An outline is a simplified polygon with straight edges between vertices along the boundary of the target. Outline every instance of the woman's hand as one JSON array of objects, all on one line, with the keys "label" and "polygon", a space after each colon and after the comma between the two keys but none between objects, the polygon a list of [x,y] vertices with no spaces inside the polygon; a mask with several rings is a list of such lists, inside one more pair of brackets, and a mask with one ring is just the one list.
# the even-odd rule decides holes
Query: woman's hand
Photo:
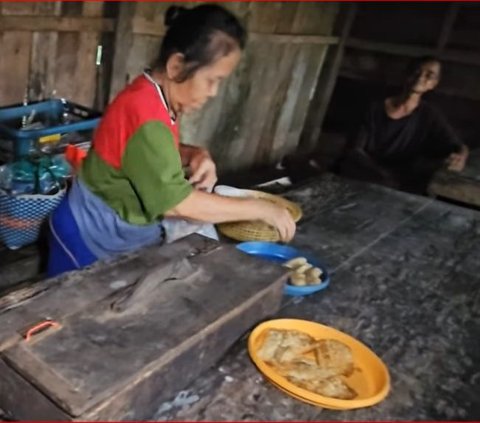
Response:
[{"label": "woman's hand", "polygon": [[459,172],[463,171],[467,161],[469,153],[469,150],[467,146],[463,145],[461,151],[457,153],[452,153],[447,159],[448,170]]},{"label": "woman's hand", "polygon": [[202,190],[210,192],[213,188],[218,179],[217,176],[215,164],[207,151],[199,148],[198,151],[192,155],[189,165],[191,174],[189,181],[196,189]]},{"label": "woman's hand", "polygon": [[217,181],[216,166],[207,150],[199,147],[184,144],[180,144],[180,153],[182,161],[182,166],[188,167],[190,175],[189,181],[195,188],[200,190],[211,191]]},{"label": "woman's hand", "polygon": [[274,227],[278,230],[282,242],[289,242],[294,237],[296,229],[296,225],[289,211],[285,207],[263,200],[256,200],[260,202],[262,220]]},{"label": "woman's hand", "polygon": [[166,216],[173,217],[178,217],[212,223],[217,223],[243,221],[254,221],[261,220],[277,229],[280,236],[281,241],[286,242],[290,241],[293,237],[295,233],[296,227],[294,220],[288,210],[284,207],[262,199],[226,197],[214,194],[205,193],[199,190],[193,190],[183,201],[165,213]]}]

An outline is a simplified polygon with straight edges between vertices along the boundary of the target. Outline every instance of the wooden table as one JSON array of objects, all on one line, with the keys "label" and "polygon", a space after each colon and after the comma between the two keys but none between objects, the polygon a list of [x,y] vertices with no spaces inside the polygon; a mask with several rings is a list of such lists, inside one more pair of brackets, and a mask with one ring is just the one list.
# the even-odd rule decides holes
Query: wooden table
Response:
[{"label": "wooden table", "polygon": [[471,206],[480,207],[480,150],[472,152],[465,168],[462,172],[454,172],[442,169],[435,173],[429,185],[428,190],[431,195],[449,200],[463,203]]},{"label": "wooden table", "polygon": [[480,213],[426,198],[393,191],[383,187],[345,181],[327,175],[323,178],[291,191],[287,196],[303,205],[305,215],[293,245],[313,251],[327,263],[332,273],[331,286],[326,290],[310,297],[293,299],[285,298],[279,316],[305,319],[321,322],[347,332],[369,345],[388,365],[392,380],[392,389],[386,400],[374,407],[355,411],[337,412],[306,405],[285,395],[263,379],[248,358],[245,339],[239,341],[223,361],[170,401],[160,405],[154,419],[207,420],[379,420],[480,420],[480,262],[477,255],[480,250]]},{"label": "wooden table", "polygon": [[373,408],[344,412],[337,412],[309,406],[287,396],[265,381],[250,361],[246,349],[246,338],[239,341],[221,362],[167,402],[159,403],[153,419],[206,420],[480,420],[480,263],[478,259],[480,248],[480,213],[427,198],[407,194],[372,185],[325,176],[288,192],[287,197],[302,204],[305,214],[293,243],[297,247],[310,250],[325,261],[332,274],[331,284],[327,290],[310,297],[292,299],[285,297],[279,317],[303,318],[327,324],[353,335],[371,347],[388,365],[392,380],[392,389],[386,400]]}]

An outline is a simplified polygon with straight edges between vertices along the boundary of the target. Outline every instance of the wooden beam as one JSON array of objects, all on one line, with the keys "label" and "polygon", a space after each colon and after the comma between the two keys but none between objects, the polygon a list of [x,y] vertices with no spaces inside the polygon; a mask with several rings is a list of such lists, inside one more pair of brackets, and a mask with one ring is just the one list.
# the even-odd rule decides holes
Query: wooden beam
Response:
[{"label": "wooden beam", "polygon": [[[438,53],[435,48],[423,47],[401,44],[377,42],[355,38],[349,38],[346,43],[347,47],[351,48],[388,54],[415,57],[415,56],[434,55]],[[480,66],[480,54],[450,49],[446,50],[437,55],[440,59],[451,62],[469,65]]]},{"label": "wooden beam", "polygon": [[437,43],[437,51],[438,53],[442,52],[445,48],[449,40],[451,32],[453,28],[456,19],[458,15],[458,12],[460,7],[459,3],[451,3],[446,13],[439,36]]},{"label": "wooden beam", "polygon": [[0,27],[2,31],[27,31],[31,32],[46,31],[69,32],[113,32],[115,25],[114,19],[109,19],[97,17],[74,17],[40,16],[0,16]]},{"label": "wooden beam", "polygon": [[0,61],[0,104],[4,105],[21,102],[24,98],[28,84],[29,74],[29,67],[32,44],[32,34],[21,31],[0,31],[1,58]]},{"label": "wooden beam", "polygon": [[[59,34],[55,31],[34,31],[32,34],[32,46],[29,71],[28,94],[29,100],[39,100],[50,97],[54,92],[56,83],[57,53],[57,49]],[[44,16],[61,16],[61,2],[54,2],[51,7],[43,12]],[[43,20],[43,16],[38,18]]]},{"label": "wooden beam", "polygon": [[[477,91],[473,90],[453,88],[454,87],[446,87],[443,85],[439,85],[435,90],[435,92],[444,95],[477,101],[480,101],[480,96]],[[339,76],[343,78],[365,82],[371,82],[375,78],[362,72],[356,72],[350,69],[341,69],[339,72]]]},{"label": "wooden beam", "polygon": [[308,152],[314,149],[319,139],[323,122],[336,82],[343,58],[344,52],[344,48],[351,30],[357,11],[358,6],[352,2],[347,9],[344,23],[338,45],[333,50],[328,52],[329,56],[325,70],[321,72],[320,76],[305,124],[304,131],[300,140],[298,150],[304,153]]},{"label": "wooden beam", "polygon": [[136,16],[132,18],[131,27],[131,32],[136,35],[148,35],[153,36],[162,37],[166,34],[166,29],[163,24],[159,25],[158,22],[153,22],[142,16]]},{"label": "wooden beam", "polygon": [[[316,35],[278,34],[254,32],[248,32],[248,40],[271,42],[276,43],[312,44],[320,44],[327,45],[338,44],[339,38],[334,36]],[[136,35],[147,35],[161,37],[165,36],[166,29],[163,25],[159,25],[158,23],[149,21],[143,17],[134,17],[132,31]]]},{"label": "wooden beam", "polygon": [[112,67],[110,90],[110,101],[125,87],[129,80],[129,77],[127,67],[128,61],[134,38],[133,29],[137,4],[134,2],[121,2],[120,5],[115,34],[114,49],[114,53]]},{"label": "wooden beam", "polygon": [[249,32],[248,39],[250,40],[270,42],[274,43],[307,44],[336,45],[339,41],[339,38],[334,36],[314,35],[305,35],[283,34],[250,33]]}]

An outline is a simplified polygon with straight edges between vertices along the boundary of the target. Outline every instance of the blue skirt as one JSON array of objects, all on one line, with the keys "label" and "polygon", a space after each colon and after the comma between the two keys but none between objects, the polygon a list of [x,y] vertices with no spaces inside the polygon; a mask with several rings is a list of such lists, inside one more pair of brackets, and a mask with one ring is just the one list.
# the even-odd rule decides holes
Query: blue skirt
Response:
[{"label": "blue skirt", "polygon": [[99,259],[88,248],[81,237],[79,229],[71,210],[68,199],[68,195],[66,195],[50,217],[49,224],[50,228],[49,235],[49,255],[47,273],[48,277],[53,277],[69,271],[80,269],[93,263]]}]

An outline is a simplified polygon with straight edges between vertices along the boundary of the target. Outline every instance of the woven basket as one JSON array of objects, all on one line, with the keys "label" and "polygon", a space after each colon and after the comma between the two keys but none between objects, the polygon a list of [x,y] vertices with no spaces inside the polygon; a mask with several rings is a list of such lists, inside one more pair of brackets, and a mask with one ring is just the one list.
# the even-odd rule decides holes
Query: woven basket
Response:
[{"label": "woven basket", "polygon": [[16,195],[9,195],[0,189],[0,242],[2,242],[10,249],[17,249],[26,245],[36,242],[40,232],[41,226],[62,200],[66,192],[65,187],[57,193],[53,195],[32,194]]},{"label": "woven basket", "polygon": [[[238,241],[259,241],[278,242],[280,239],[277,229],[261,221],[246,221],[242,222],[232,222],[222,223],[217,225],[219,231],[224,235]],[[302,209],[296,204],[279,196],[258,191],[248,190],[241,190],[247,196],[266,200],[286,207],[291,214],[295,222],[298,222],[302,216]]]}]

